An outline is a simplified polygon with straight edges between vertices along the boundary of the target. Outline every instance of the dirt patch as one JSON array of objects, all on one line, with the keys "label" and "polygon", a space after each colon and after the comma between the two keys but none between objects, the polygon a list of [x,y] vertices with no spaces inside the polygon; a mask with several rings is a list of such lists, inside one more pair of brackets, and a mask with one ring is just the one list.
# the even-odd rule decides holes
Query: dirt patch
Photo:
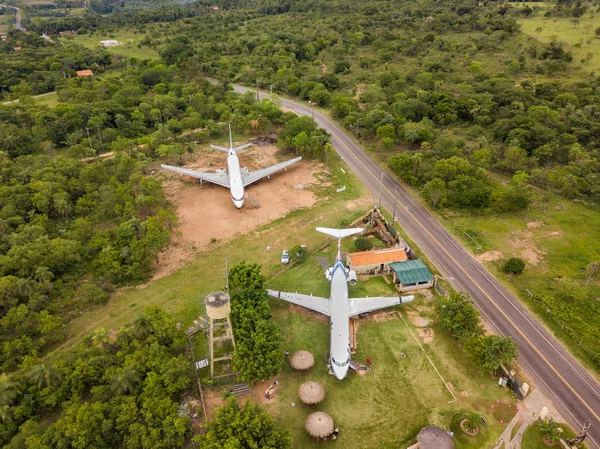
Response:
[{"label": "dirt patch", "polygon": [[544,237],[557,237],[562,235],[564,233],[561,231],[551,231],[543,234]]},{"label": "dirt patch", "polygon": [[[165,191],[175,206],[179,222],[178,233],[173,237],[171,246],[159,256],[158,269],[153,279],[164,277],[189,262],[198,250],[205,250],[230,240],[238,235],[247,233],[262,225],[284,216],[294,210],[311,207],[318,201],[310,186],[320,184],[315,176],[324,170],[321,164],[302,161],[288,168],[287,172],[283,171],[273,174],[270,179],[265,179],[247,188],[248,198],[243,209],[239,210],[232,205],[229,189],[207,183],[200,184],[191,178],[179,175],[165,170],[161,171],[168,178],[164,184]],[[278,149],[273,146],[250,147],[240,154],[241,163],[251,171],[278,163],[276,156]],[[226,156],[223,152],[203,150],[196,154],[196,160],[184,166],[189,169],[212,172],[226,166]],[[302,184],[302,190],[293,187]]]},{"label": "dirt patch", "polygon": [[357,84],[356,95],[352,98],[358,101],[360,100],[360,98],[362,95],[366,90],[366,85],[364,84]]},{"label": "dirt patch", "polygon": [[529,231],[525,231],[523,232],[517,232],[510,242],[511,246],[515,251],[515,255],[523,259],[530,264],[537,265],[544,261],[543,254],[545,253],[537,248],[533,240],[533,234]]},{"label": "dirt patch", "polygon": [[540,221],[534,221],[532,222],[528,222],[526,225],[528,229],[537,229],[545,225],[544,224],[544,223]]},{"label": "dirt patch", "polygon": [[[376,321],[377,322],[385,322],[394,320],[398,319],[398,315],[397,312],[393,311],[392,312],[388,312],[382,311],[384,312],[370,312],[370,314],[367,318],[367,319]],[[357,323],[358,325],[358,320]]]},{"label": "dirt patch", "polygon": [[427,318],[421,317],[418,313],[414,312],[407,312],[407,314],[411,322],[417,327],[427,327],[429,324],[429,319]]},{"label": "dirt patch", "polygon": [[419,336],[423,341],[425,343],[430,343],[432,342],[434,337],[434,333],[432,329],[430,328],[419,328],[418,327],[417,332]]},{"label": "dirt patch", "polygon": [[[278,382],[278,385],[274,386],[274,395],[270,399],[265,396],[265,393],[269,386],[273,385],[277,378],[273,378],[261,382],[256,384],[252,387],[252,391],[251,396],[256,402],[262,405],[270,405],[279,401],[280,397],[280,389],[282,388],[282,384]],[[269,407],[271,412],[272,412],[276,409],[272,407]]]},{"label": "dirt patch", "polygon": [[328,70],[328,69],[327,65],[321,62],[322,72],[322,74],[326,74]]},{"label": "dirt patch", "polygon": [[203,389],[203,393],[204,403],[206,410],[206,420],[212,420],[214,416],[216,408],[223,406],[225,404],[225,400],[223,396],[225,389]]},{"label": "dirt patch", "polygon": [[495,260],[498,260],[504,257],[503,253],[499,251],[491,250],[475,257],[476,260],[480,262],[491,262]]}]

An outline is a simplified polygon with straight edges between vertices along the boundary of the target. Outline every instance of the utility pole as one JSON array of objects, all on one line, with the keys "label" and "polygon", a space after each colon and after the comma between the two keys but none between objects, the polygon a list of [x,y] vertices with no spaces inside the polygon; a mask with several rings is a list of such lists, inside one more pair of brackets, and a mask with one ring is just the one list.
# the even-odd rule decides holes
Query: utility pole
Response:
[{"label": "utility pole", "polygon": [[259,90],[258,85],[257,83],[256,90],[256,100],[259,101]]}]

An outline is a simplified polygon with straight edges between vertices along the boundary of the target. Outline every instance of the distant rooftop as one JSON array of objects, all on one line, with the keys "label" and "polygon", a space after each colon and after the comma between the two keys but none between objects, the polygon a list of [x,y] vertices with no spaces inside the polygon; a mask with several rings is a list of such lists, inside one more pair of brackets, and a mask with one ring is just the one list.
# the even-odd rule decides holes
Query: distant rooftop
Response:
[{"label": "distant rooftop", "polygon": [[82,70],[76,71],[77,76],[80,77],[93,76],[94,74],[92,70],[86,69],[87,70]]},{"label": "distant rooftop", "polygon": [[400,248],[389,248],[385,249],[380,249],[368,251],[350,253],[346,256],[350,258],[353,266],[359,266],[379,264],[402,261],[407,261],[407,256],[405,250]]}]

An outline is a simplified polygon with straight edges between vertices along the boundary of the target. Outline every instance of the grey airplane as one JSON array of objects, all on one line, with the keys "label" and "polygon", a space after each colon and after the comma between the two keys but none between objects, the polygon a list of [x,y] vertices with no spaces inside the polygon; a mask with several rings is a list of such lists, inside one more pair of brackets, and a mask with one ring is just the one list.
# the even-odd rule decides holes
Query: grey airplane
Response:
[{"label": "grey airplane", "polygon": [[357,281],[357,276],[355,272],[345,267],[341,257],[341,238],[362,232],[363,228],[339,229],[324,228],[316,227],[317,231],[338,239],[336,260],[333,267],[327,269],[325,273],[326,277],[330,282],[330,297],[326,298],[296,293],[289,293],[273,290],[268,290],[269,295],[321,313],[330,316],[330,365],[335,376],[341,380],[346,376],[350,362],[350,317],[364,313],[412,301],[414,296],[373,297],[355,298],[348,298],[348,283],[355,285]]},{"label": "grey airplane", "polygon": [[298,157],[266,168],[251,172],[245,167],[240,166],[239,158],[237,152],[252,145],[251,143],[233,147],[231,128],[229,124],[230,148],[210,145],[210,147],[217,150],[223,151],[228,153],[227,162],[228,170],[222,169],[215,171],[217,173],[203,172],[161,164],[162,168],[184,175],[190,176],[205,181],[225,187],[230,189],[232,200],[236,208],[240,209],[243,207],[246,196],[244,189],[247,186],[265,177],[270,177],[270,175],[295,163],[300,161],[303,157]]}]

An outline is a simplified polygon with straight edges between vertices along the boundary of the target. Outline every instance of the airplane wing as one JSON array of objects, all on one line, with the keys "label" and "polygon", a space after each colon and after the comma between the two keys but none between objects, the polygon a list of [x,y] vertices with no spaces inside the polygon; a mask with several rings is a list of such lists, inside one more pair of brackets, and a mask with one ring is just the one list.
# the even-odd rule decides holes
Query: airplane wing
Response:
[{"label": "airplane wing", "polygon": [[203,172],[192,170],[161,164],[161,167],[168,170],[181,174],[193,177],[215,184],[228,188],[229,188],[229,179],[226,173],[224,172],[215,173]]},{"label": "airplane wing", "polygon": [[301,160],[302,156],[297,158],[293,159],[274,165],[270,167],[245,174],[243,173],[242,175],[244,186],[247,186],[257,181],[291,165]]},{"label": "airplane wing", "polygon": [[328,316],[330,315],[330,299],[316,296],[294,293],[290,293],[273,290],[267,290],[268,294],[276,298],[281,299],[294,304],[299,305]]},{"label": "airplane wing", "polygon": [[412,301],[415,297],[411,295],[412,296],[378,297],[352,298],[349,299],[350,305],[350,316],[355,316],[364,313],[405,303]]}]

